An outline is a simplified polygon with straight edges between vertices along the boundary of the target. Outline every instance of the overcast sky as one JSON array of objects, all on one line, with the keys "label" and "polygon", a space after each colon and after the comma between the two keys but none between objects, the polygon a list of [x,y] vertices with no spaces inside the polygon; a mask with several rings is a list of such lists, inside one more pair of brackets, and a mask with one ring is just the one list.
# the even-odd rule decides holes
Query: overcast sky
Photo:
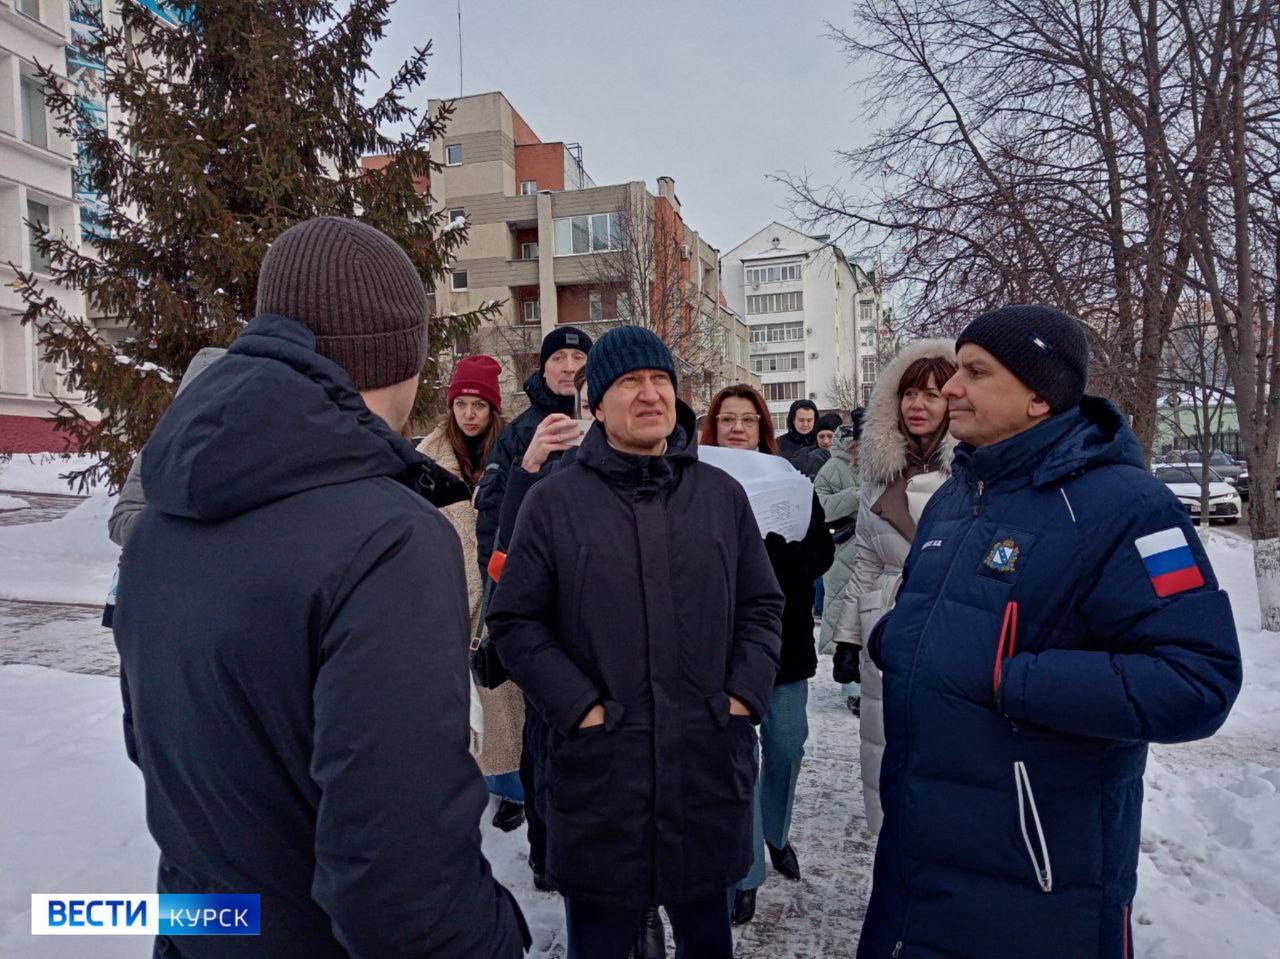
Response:
[{"label": "overcast sky", "polygon": [[[855,73],[827,33],[826,21],[846,23],[850,8],[841,0],[814,3],[807,0],[462,0],[463,93],[503,92],[541,139],[582,143],[586,170],[599,185],[642,179],[653,189],[658,175],[672,175],[687,222],[723,253],[774,219],[789,223],[786,189],[766,179],[769,173],[806,171],[824,183],[840,174],[832,153],[866,138],[856,124]],[[387,77],[415,45],[434,40],[434,54],[423,97],[451,97],[459,94],[457,0],[398,0],[388,35],[374,55],[379,74]]]}]

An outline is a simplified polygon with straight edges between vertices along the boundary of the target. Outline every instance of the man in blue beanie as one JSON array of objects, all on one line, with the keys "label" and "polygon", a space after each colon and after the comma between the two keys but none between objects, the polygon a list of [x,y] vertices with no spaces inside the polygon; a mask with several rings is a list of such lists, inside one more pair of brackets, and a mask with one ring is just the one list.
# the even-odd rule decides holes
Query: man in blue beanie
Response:
[{"label": "man in blue beanie", "polygon": [[1131,928],[1148,742],[1182,742],[1211,735],[1225,720],[1241,685],[1241,661],[1231,609],[1183,507],[1144,467],[1142,450],[1122,414],[1107,400],[1085,395],[1089,347],[1079,320],[1044,306],[1010,306],[977,317],[957,340],[957,372],[943,387],[957,446],[951,479],[931,499],[908,556],[894,609],[871,633],[868,652],[882,671],[886,744],[880,781],[884,818],[876,853],[873,888],[858,950],[859,959],[926,956],[945,959],[1133,959]]},{"label": "man in blue beanie", "polygon": [[732,959],[728,894],[751,866],[752,804],[756,773],[754,724],[764,715],[778,666],[783,600],[744,490],[724,472],[698,462],[693,411],[676,397],[677,371],[668,348],[647,329],[628,325],[608,331],[593,347],[586,369],[593,423],[573,460],[534,486],[521,506],[500,584],[491,603],[487,624],[505,666],[550,727],[546,769],[547,877],[565,895],[569,959],[626,959],[644,910],[660,904],[668,910],[679,955]]}]

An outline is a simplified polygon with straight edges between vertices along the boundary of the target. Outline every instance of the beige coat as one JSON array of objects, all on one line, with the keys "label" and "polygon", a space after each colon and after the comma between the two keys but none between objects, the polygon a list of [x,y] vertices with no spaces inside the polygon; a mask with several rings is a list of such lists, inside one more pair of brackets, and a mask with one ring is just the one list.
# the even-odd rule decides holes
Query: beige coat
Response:
[{"label": "beige coat", "polygon": [[[514,683],[508,682],[495,690],[475,688],[483,719],[483,741],[477,760],[483,775],[496,775],[518,770],[520,763],[524,710],[523,696]],[[441,511],[454,527],[461,542],[465,568],[470,612],[471,635],[474,636],[479,620],[483,594],[483,586],[477,563],[476,510],[472,501],[450,505]],[[430,457],[447,470],[460,477],[461,467],[440,426],[436,428],[418,447],[419,451]]]},{"label": "beige coat", "polygon": [[867,655],[866,642],[875,624],[892,609],[911,541],[907,533],[913,531],[930,497],[949,477],[955,440],[946,436],[934,461],[939,469],[912,477],[906,486],[907,516],[880,502],[886,488],[903,474],[907,464],[907,444],[898,427],[897,384],[908,365],[925,356],[942,356],[954,361],[954,349],[950,340],[925,340],[908,344],[887,366],[879,377],[867,409],[859,451],[860,492],[852,574],[842,594],[841,615],[833,635],[834,642],[861,646],[860,758],[866,816],[871,835],[877,835],[883,819],[879,788],[880,772],[885,743],[882,677]]}]

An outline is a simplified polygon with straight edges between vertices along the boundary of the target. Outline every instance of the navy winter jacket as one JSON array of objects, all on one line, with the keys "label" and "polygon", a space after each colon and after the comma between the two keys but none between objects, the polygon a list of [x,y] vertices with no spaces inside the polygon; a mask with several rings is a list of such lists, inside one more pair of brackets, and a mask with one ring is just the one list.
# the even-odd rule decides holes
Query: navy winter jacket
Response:
[{"label": "navy winter jacket", "polygon": [[1241,663],[1231,609],[1183,507],[1145,468],[1135,436],[1110,402],[1087,397],[1080,406],[1000,443],[976,450],[963,444],[957,450],[952,479],[930,500],[909,554],[897,605],[872,633],[869,651],[883,671],[886,746],[881,775],[884,820],[876,855],[873,890],[858,952],[861,959],[1129,959],[1147,743],[1178,742],[1209,736],[1224,722],[1241,685]]},{"label": "navy winter jacket", "polygon": [[399,956],[513,959],[522,953],[521,921],[513,901],[493,878],[481,850],[480,821],[488,796],[468,746],[467,596],[460,543],[451,525],[410,483],[429,462],[369,411],[343,369],[315,352],[311,331],[289,319],[264,315],[249,323],[227,353],[174,401],[144,449],[143,480],[148,502],[123,552],[115,627],[126,710],[126,744],[144,774],[148,826],[160,849],[160,893],[259,893],[262,935],[255,937],[186,937],[157,941],[162,956],[323,959]]},{"label": "navy winter jacket", "polygon": [[[523,388],[531,404],[504,428],[491,452],[476,493],[475,503],[477,511],[477,559],[483,576],[487,576],[487,567],[500,531],[502,510],[508,484],[514,470],[518,469],[538,427],[545,418],[556,413],[572,416],[575,399],[552,393],[541,372],[534,372],[526,380]],[[547,472],[547,465],[556,462],[564,453],[551,453],[541,472]],[[532,478],[525,473],[527,483],[522,492],[532,485]],[[503,539],[503,546],[510,546],[509,540]]]},{"label": "navy winter jacket", "polygon": [[[588,431],[574,461],[538,482],[523,501],[500,584],[494,593],[486,623],[503,661],[532,704],[547,719],[547,873],[562,893],[619,909],[677,903],[729,889],[750,867],[756,738],[748,718],[729,715],[729,695],[741,699],[758,718],[767,710],[777,672],[783,599],[745,492],[727,473],[697,461],[692,411],[681,405],[679,425],[664,456],[632,456],[612,448],[598,423]],[[605,725],[580,730],[577,725],[596,702],[604,704]]]}]

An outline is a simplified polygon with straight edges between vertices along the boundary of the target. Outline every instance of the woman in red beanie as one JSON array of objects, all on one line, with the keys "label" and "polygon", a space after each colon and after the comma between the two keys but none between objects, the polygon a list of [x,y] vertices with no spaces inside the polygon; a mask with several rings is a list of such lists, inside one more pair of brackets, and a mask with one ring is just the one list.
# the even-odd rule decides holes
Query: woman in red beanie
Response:
[{"label": "woman in red beanie", "polygon": [[[444,418],[418,449],[467,483],[473,492],[483,473],[492,447],[504,427],[501,413],[500,364],[487,354],[464,357],[457,362],[447,395],[449,409]],[[507,832],[518,827],[524,820],[523,801],[518,772],[520,762],[524,708],[522,695],[510,681],[496,690],[476,689],[483,716],[483,745],[476,758],[491,792],[500,799],[493,825]],[[471,500],[443,508],[442,512],[454,527],[462,544],[471,616],[471,635],[475,634],[479,619],[483,592],[477,558],[476,511]]]}]

